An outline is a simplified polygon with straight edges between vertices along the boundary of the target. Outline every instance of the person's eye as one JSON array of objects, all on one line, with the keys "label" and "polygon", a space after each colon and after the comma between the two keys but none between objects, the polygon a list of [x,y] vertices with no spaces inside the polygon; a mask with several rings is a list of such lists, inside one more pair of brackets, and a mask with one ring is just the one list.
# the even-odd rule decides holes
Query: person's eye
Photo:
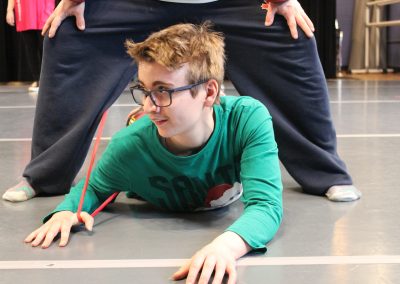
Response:
[{"label": "person's eye", "polygon": [[155,89],[158,91],[162,91],[160,92],[168,90],[168,88],[164,86],[159,86]]},{"label": "person's eye", "polygon": [[138,84],[136,84],[133,88],[141,90],[144,90],[144,87],[142,85]]}]

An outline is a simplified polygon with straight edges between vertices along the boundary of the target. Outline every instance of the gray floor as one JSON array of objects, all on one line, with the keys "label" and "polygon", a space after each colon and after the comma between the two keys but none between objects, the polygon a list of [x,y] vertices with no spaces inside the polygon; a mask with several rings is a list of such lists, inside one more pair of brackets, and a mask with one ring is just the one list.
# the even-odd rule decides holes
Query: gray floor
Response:
[{"label": "gray floor", "polygon": [[[363,192],[362,200],[352,203],[333,203],[322,197],[304,195],[294,181],[284,171],[284,221],[274,240],[268,244],[268,252],[264,255],[253,255],[242,258],[238,263],[239,283],[400,283],[400,201],[398,176],[400,172],[400,81],[349,81],[338,80],[329,82],[332,112],[337,129],[339,152],[347,164],[356,184]],[[206,244],[241,214],[242,208],[240,202],[219,211],[180,215],[161,213],[147,205],[119,196],[117,202],[97,217],[94,232],[90,234],[83,230],[74,233],[69,245],[62,249],[54,245],[46,250],[31,248],[22,241],[27,234],[40,225],[41,218],[59,202],[62,197],[36,198],[28,202],[17,204],[0,201],[0,283],[97,283],[173,283],[168,279],[182,261],[190,257],[197,249]],[[30,157],[30,141],[34,111],[35,97],[27,94],[26,87],[1,86],[0,91],[0,192],[14,184]],[[108,137],[124,125],[125,116],[132,107],[130,96],[125,92],[112,108],[103,136]],[[235,90],[227,83],[227,94],[233,94]],[[108,142],[103,139],[101,151]]]}]

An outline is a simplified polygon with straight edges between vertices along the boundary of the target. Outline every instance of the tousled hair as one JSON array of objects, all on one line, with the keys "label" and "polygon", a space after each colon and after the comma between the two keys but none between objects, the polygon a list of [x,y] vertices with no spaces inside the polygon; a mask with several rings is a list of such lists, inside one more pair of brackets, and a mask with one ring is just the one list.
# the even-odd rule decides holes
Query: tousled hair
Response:
[{"label": "tousled hair", "polygon": [[[143,42],[136,43],[131,40],[127,40],[125,44],[127,49],[127,52],[134,60],[139,65],[141,61],[150,62],[155,62],[163,66],[172,71],[180,68],[183,64],[188,63],[189,67],[187,77],[188,84],[192,84],[204,80],[215,79],[220,87],[224,78],[225,52],[224,51],[224,38],[222,34],[212,30],[212,26],[210,22],[205,22],[199,25],[189,24],[177,24],[152,34]],[[194,87],[192,94],[194,97],[197,91]],[[219,95],[215,101],[219,102]]]}]

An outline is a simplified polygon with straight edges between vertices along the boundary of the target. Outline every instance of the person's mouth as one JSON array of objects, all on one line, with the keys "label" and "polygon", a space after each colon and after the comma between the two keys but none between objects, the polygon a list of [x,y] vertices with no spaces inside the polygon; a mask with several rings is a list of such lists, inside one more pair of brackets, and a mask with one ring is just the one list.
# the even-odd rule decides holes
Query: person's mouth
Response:
[{"label": "person's mouth", "polygon": [[167,119],[163,118],[151,118],[151,119],[156,126],[161,126],[167,122]]}]

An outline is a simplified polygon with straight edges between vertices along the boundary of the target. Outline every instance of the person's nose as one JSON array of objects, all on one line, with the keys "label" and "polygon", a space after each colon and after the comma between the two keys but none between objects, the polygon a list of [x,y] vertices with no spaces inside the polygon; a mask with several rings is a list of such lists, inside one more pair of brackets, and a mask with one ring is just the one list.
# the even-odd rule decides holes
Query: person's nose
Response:
[{"label": "person's nose", "polygon": [[158,112],[160,111],[160,107],[156,106],[151,99],[150,96],[147,96],[144,101],[143,106],[143,108],[146,113]]}]

